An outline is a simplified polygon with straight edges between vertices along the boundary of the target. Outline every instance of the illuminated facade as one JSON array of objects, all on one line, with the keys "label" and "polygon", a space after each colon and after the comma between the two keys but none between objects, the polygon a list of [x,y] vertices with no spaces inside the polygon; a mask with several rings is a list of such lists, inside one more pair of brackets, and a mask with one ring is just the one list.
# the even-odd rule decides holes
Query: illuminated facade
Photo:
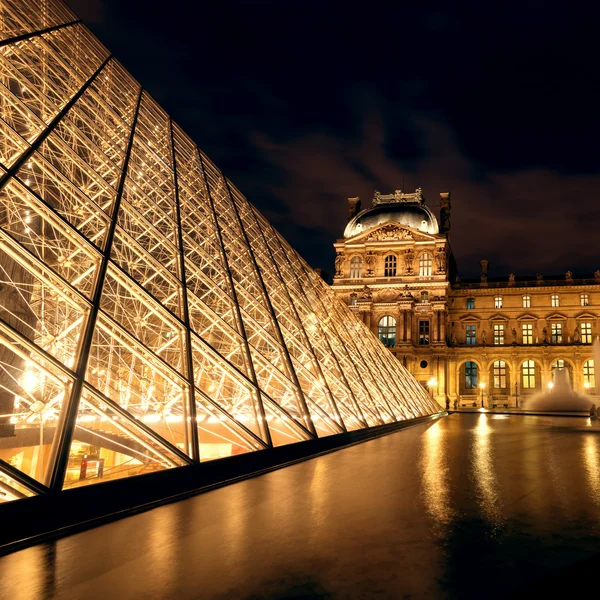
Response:
[{"label": "illuminated facade", "polygon": [[389,195],[375,194],[371,207],[361,211],[359,198],[348,198],[349,220],[343,238],[336,241],[336,267],[332,289],[415,377],[433,394],[440,405],[461,406],[518,406],[526,408],[528,397],[552,385],[556,369],[566,369],[575,391],[587,394],[598,402],[592,342],[600,333],[600,271],[586,278],[577,278],[570,271],[561,277],[509,277],[502,280],[488,278],[488,262],[481,261],[481,274],[479,280],[461,281],[457,276],[449,244],[451,198],[449,193],[440,193],[440,222],[426,205],[422,192],[419,188],[414,194],[397,191]]},{"label": "illuminated facade", "polygon": [[0,501],[161,470],[426,415],[439,410],[432,399],[336,297],[334,293],[62,3],[48,0],[4,0],[0,5],[0,163]]}]

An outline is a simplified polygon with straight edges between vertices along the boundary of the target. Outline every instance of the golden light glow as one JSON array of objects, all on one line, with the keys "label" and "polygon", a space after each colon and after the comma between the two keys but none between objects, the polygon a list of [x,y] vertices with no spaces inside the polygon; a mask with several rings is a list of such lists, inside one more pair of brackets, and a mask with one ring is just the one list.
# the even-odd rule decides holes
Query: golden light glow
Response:
[{"label": "golden light glow", "polygon": [[440,410],[433,400],[265,219],[80,22],[62,27],[77,18],[58,0],[24,0],[3,6],[1,28],[3,69],[0,73],[0,195],[0,429],[0,459],[44,483],[61,476],[67,488],[285,444],[430,414]]}]

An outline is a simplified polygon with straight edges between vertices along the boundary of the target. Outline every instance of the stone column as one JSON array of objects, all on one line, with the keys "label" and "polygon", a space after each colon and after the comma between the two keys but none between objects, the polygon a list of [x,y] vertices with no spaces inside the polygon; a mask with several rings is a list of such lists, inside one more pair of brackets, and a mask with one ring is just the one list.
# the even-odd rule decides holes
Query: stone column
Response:
[{"label": "stone column", "polygon": [[440,341],[444,343],[446,343],[446,314],[444,311],[440,312]]},{"label": "stone column", "polygon": [[432,330],[430,334],[431,336],[431,342],[435,344],[438,340],[438,324],[439,320],[438,315],[438,311],[434,310],[432,316],[432,326],[431,328]]},{"label": "stone column", "polygon": [[397,335],[399,342],[405,342],[405,313],[404,309],[399,311],[399,316],[397,328]]},{"label": "stone column", "polygon": [[413,314],[412,311],[406,311],[406,341],[410,343],[412,339]]}]

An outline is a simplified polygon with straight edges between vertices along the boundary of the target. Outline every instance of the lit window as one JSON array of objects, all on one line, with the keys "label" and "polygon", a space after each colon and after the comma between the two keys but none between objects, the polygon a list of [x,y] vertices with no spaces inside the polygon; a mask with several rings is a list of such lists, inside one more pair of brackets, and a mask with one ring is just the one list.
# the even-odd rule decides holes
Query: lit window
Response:
[{"label": "lit window", "polygon": [[384,276],[389,277],[396,276],[397,270],[397,257],[394,255],[389,255],[385,257],[384,266]]},{"label": "lit window", "polygon": [[589,304],[589,295],[587,294],[581,294],[580,298],[581,306],[588,306]]},{"label": "lit window", "polygon": [[587,383],[590,387],[595,388],[595,370],[594,359],[589,359],[591,360],[586,361],[583,366],[583,370],[584,384]]},{"label": "lit window", "polygon": [[386,315],[379,320],[378,329],[378,335],[381,342],[387,347],[396,347],[396,320],[393,316]]},{"label": "lit window", "polygon": [[551,323],[551,343],[558,344],[562,343],[562,323]]},{"label": "lit window", "polygon": [[495,345],[500,345],[504,344],[504,324],[494,324],[493,326],[494,342]]},{"label": "lit window", "polygon": [[419,262],[419,275],[422,277],[428,277],[432,275],[432,255],[425,251],[420,257]]},{"label": "lit window", "polygon": [[522,387],[525,389],[532,389],[536,387],[535,374],[535,364],[533,360],[528,360],[523,363],[522,368]]},{"label": "lit window", "polygon": [[467,325],[466,328],[466,341],[467,345],[475,345],[476,343],[476,325]]},{"label": "lit window", "polygon": [[581,332],[581,342],[585,344],[592,344],[592,322],[580,322]]},{"label": "lit window", "polygon": [[499,309],[502,308],[502,297],[498,296],[494,298],[494,307],[495,309]]},{"label": "lit window", "polygon": [[551,306],[554,307],[558,307],[560,306],[560,302],[559,295],[555,294],[551,296]]},{"label": "lit window", "polygon": [[465,362],[465,389],[477,389],[478,385],[478,367],[476,363],[471,361]]},{"label": "lit window", "polygon": [[505,361],[500,360],[493,363],[493,387],[496,389],[505,389],[507,386],[507,380],[506,365]]},{"label": "lit window", "polygon": [[356,293],[351,293],[350,296],[350,305],[352,306],[357,305],[357,299],[358,297]]},{"label": "lit window", "polygon": [[530,308],[531,306],[531,297],[527,295],[522,297],[522,307],[525,308]]},{"label": "lit window", "polygon": [[427,303],[429,300],[429,294],[427,291],[423,291],[422,293],[421,291],[421,302],[423,303]]},{"label": "lit window", "polygon": [[430,329],[430,324],[428,320],[419,320],[419,345],[429,345]]},{"label": "lit window", "polygon": [[523,323],[522,326],[522,344],[533,344],[533,323]]},{"label": "lit window", "polygon": [[473,298],[467,298],[467,309],[471,310],[475,308],[475,299]]},{"label": "lit window", "polygon": [[350,268],[350,278],[356,279],[362,277],[362,258],[359,256],[355,256],[351,259]]}]

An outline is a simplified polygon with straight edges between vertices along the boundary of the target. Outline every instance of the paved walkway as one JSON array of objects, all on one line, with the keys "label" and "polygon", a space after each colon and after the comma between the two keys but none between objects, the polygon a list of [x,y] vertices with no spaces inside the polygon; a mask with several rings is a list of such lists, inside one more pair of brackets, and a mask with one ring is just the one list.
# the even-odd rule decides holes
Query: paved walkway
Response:
[{"label": "paved walkway", "polygon": [[[421,425],[44,545],[34,547],[0,558],[0,598],[15,600],[38,598],[82,599],[311,598],[495,598],[570,564],[597,554],[600,529],[600,428],[583,419],[528,417],[483,413],[451,415],[430,425]],[[574,585],[590,580],[596,589],[597,568],[573,580]]]}]

